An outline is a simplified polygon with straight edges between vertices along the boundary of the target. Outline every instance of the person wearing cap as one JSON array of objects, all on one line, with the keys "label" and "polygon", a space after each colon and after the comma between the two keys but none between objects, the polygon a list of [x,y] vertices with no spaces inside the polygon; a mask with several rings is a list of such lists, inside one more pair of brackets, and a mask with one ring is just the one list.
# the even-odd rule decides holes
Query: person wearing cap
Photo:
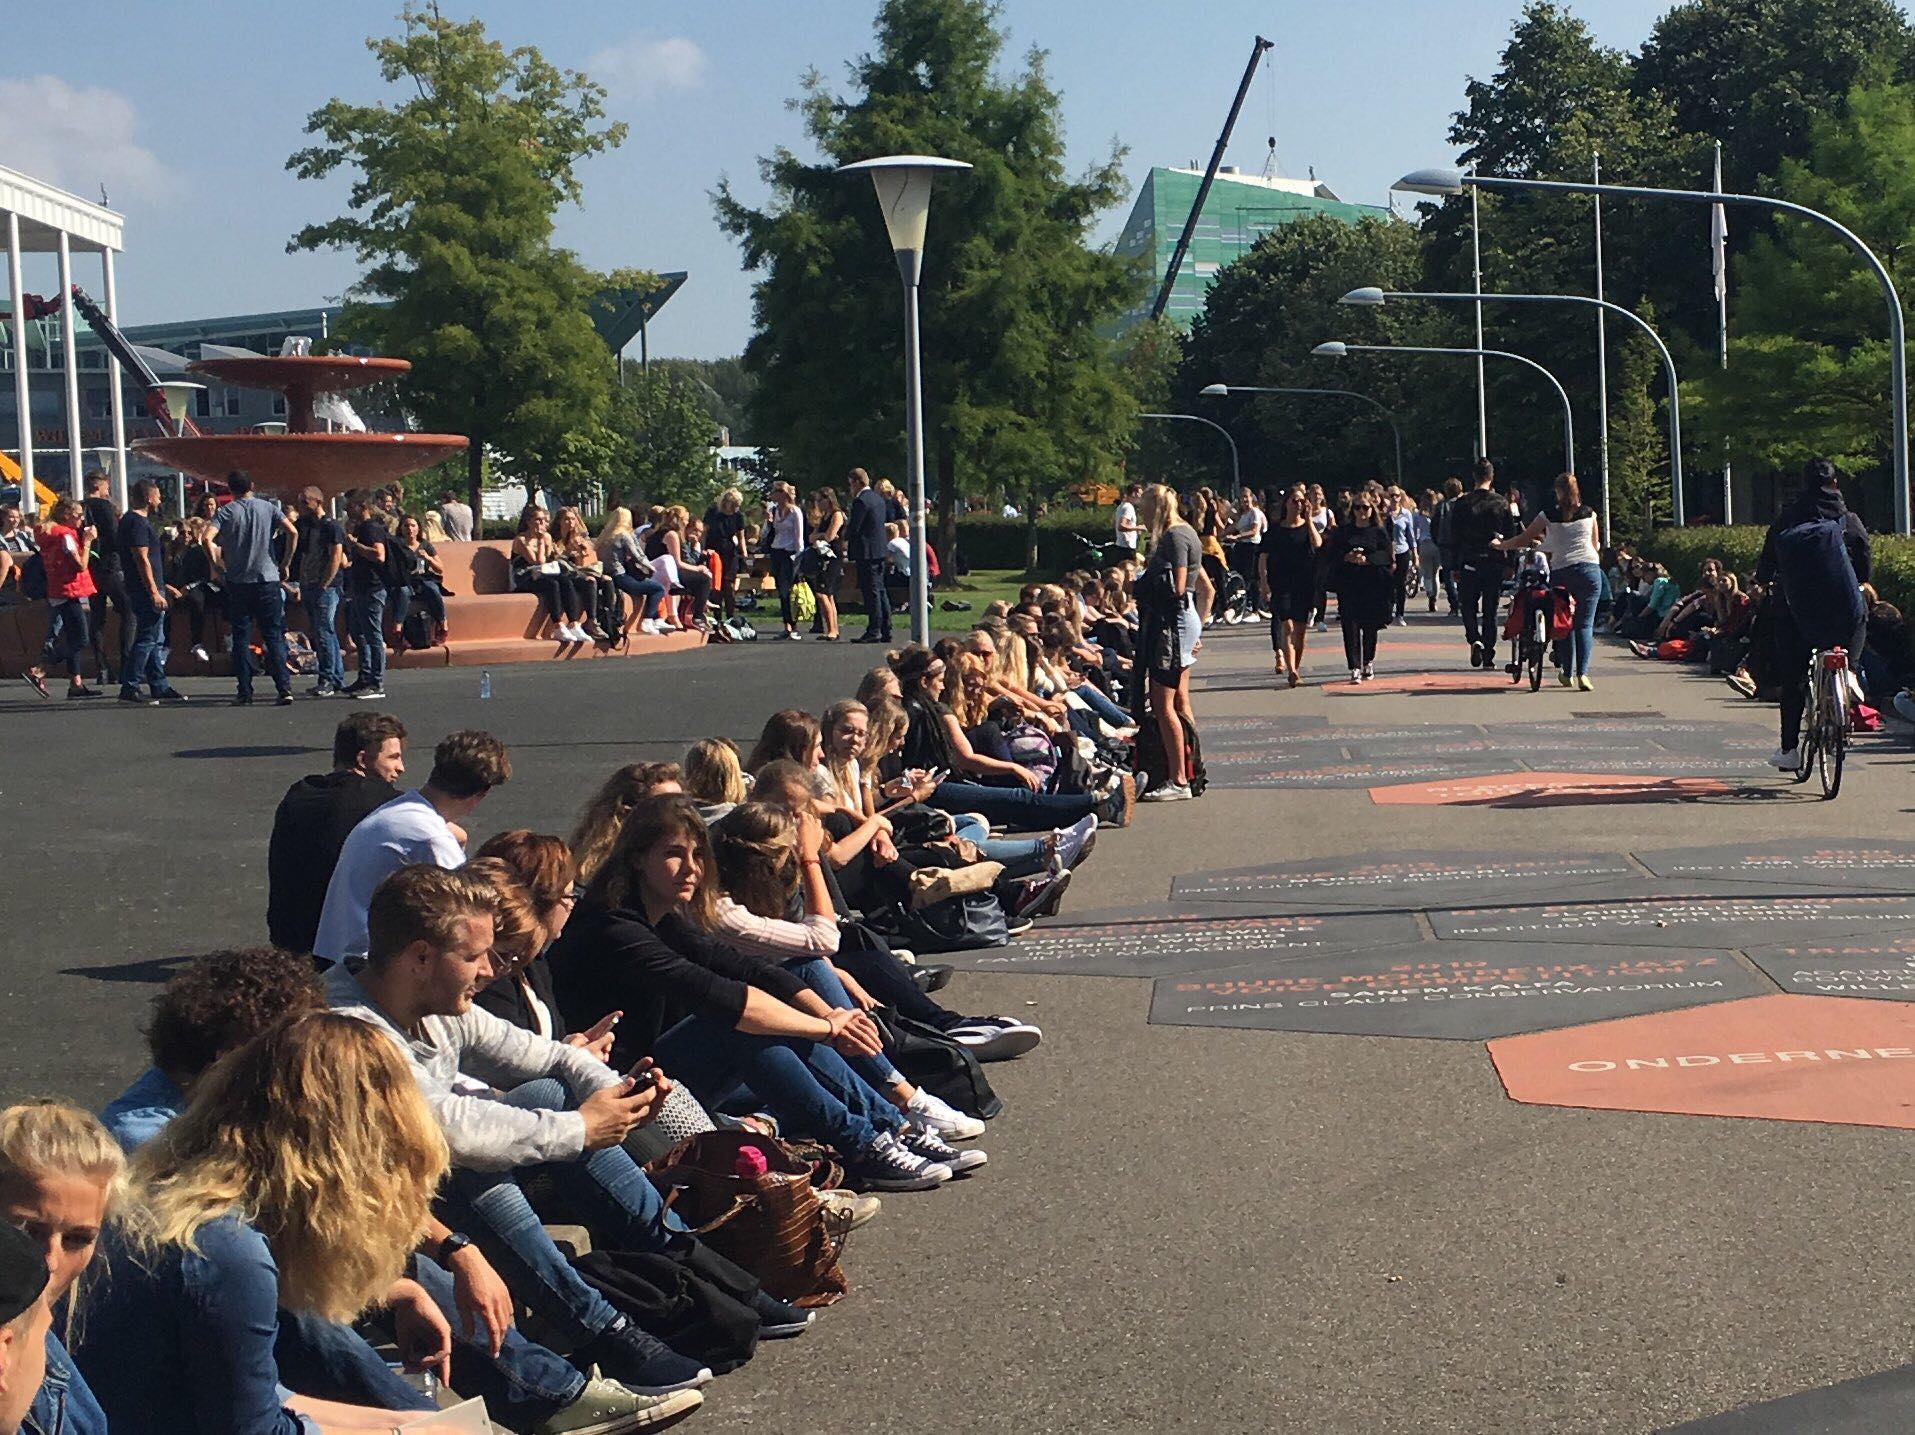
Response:
[{"label": "person wearing cap", "polygon": [[44,1295],[50,1276],[44,1257],[25,1233],[15,1227],[0,1221],[0,1435],[16,1435],[39,1390],[45,1369],[46,1341],[52,1317]]}]

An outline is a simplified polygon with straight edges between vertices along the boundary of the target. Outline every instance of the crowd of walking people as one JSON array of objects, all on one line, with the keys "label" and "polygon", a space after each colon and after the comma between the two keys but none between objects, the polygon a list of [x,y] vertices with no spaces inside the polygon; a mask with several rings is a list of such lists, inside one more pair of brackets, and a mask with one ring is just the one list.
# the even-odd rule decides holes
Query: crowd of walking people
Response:
[{"label": "crowd of walking people", "polygon": [[[1188,690],[1203,542],[1166,489],[1140,494],[1150,560],[1031,585],[933,646],[896,646],[823,713],[774,712],[747,751],[722,736],[694,743],[678,762],[632,762],[608,774],[565,834],[513,828],[474,838],[488,796],[513,778],[506,746],[481,730],[443,737],[419,786],[405,791],[408,730],[394,715],[358,706],[338,723],[330,765],[286,789],[267,835],[267,945],[217,950],[179,965],[155,998],[145,1034],[149,1068],[96,1115],[50,1099],[0,1110],[0,1432],[313,1432],[408,1429],[449,1400],[480,1398],[496,1426],[520,1432],[630,1432],[683,1418],[764,1340],[801,1336],[845,1289],[844,1242],[892,1196],[987,1177],[986,1123],[1004,1108],[985,1071],[1040,1047],[1039,1026],[960,1002],[944,952],[1008,943],[1058,908],[1104,831],[1129,824],[1138,798],[1185,800],[1203,789]],[[575,527],[532,522],[529,546],[580,544]],[[215,564],[229,564],[246,530],[228,519]]]}]

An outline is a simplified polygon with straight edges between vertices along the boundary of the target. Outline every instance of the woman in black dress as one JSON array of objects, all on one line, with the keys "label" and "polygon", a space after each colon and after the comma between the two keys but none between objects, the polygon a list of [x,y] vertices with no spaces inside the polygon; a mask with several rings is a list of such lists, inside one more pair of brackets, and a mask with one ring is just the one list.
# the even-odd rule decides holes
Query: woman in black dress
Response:
[{"label": "woman in black dress", "polygon": [[1383,524],[1377,497],[1368,487],[1354,495],[1347,524],[1339,524],[1328,540],[1330,581],[1338,596],[1338,610],[1352,684],[1372,678],[1378,631],[1388,623],[1392,608],[1393,576],[1390,532]]},{"label": "woman in black dress", "polygon": [[1279,515],[1265,530],[1257,560],[1258,584],[1262,599],[1271,614],[1271,637],[1275,660],[1275,676],[1286,679],[1292,689],[1300,685],[1305,640],[1318,592],[1319,553],[1324,538],[1310,519],[1306,489],[1299,483],[1284,494]]}]

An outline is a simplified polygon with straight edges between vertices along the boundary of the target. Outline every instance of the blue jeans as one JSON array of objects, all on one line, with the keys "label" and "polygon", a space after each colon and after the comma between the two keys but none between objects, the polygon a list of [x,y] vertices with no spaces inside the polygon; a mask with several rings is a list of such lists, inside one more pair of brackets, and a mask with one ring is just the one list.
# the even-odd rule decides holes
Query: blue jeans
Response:
[{"label": "blue jeans", "polygon": [[[856,1006],[831,963],[822,957],[784,962],[784,967],[835,1010],[855,1010]],[[876,1056],[844,1058],[853,1071],[868,1084],[881,1093],[896,1086],[901,1078],[896,1068],[881,1050]]]},{"label": "blue jeans", "polygon": [[348,600],[349,630],[355,649],[357,661],[357,682],[362,685],[383,687],[386,665],[386,649],[384,639],[384,616],[387,595],[383,588],[352,594]]},{"label": "blue jeans", "polygon": [[956,834],[974,843],[985,859],[1002,863],[1007,877],[1031,876],[1042,870],[1048,855],[1046,839],[1041,837],[1021,838],[991,838],[988,823],[970,814],[956,814],[953,821]]},{"label": "blue jeans", "polygon": [[667,1031],[654,1044],[652,1053],[659,1066],[687,1088],[710,1110],[744,1087],[792,1132],[831,1143],[848,1156],[864,1149],[881,1133],[903,1127],[901,1113],[855,1073],[839,1054],[827,1045],[800,1040],[783,1040],[741,1033],[706,1016],[691,1015]]},{"label": "blue jeans", "polygon": [[291,692],[291,679],[287,664],[285,637],[284,593],[278,582],[227,582],[224,590],[227,613],[232,632],[232,648],[238,695],[245,698],[252,695],[254,670],[250,650],[253,625],[257,622],[266,654],[268,671],[278,692],[283,695]]},{"label": "blue jeans", "polygon": [[345,686],[342,652],[337,631],[337,617],[342,591],[335,585],[319,587],[309,584],[302,589],[302,605],[308,619],[316,657],[316,681],[319,686],[338,689]]},{"label": "blue jeans", "polygon": [[1083,681],[1072,690],[1091,710],[1095,715],[1111,725],[1126,728],[1133,725],[1133,718],[1093,684]]},{"label": "blue jeans", "polygon": [[[498,1357],[492,1357],[484,1328],[463,1329],[450,1274],[431,1260],[417,1259],[414,1274],[453,1330],[452,1388],[465,1398],[482,1397],[494,1419],[513,1430],[529,1430],[575,1401],[583,1391],[586,1379],[564,1358],[508,1328]],[[430,1398],[395,1372],[355,1328],[310,1314],[282,1310],[275,1352],[281,1383],[303,1395],[397,1411],[422,1411],[436,1408]]]},{"label": "blue jeans", "polygon": [[1570,639],[1568,671],[1572,678],[1586,674],[1591,656],[1597,603],[1602,590],[1602,577],[1599,565],[1585,562],[1568,564],[1554,569],[1553,579],[1570,593],[1576,603],[1576,616]]},{"label": "blue jeans", "polygon": [[1096,811],[1099,799],[1089,794],[1054,794],[1033,792],[1023,787],[999,787],[949,780],[940,783],[927,801],[929,805],[948,812],[977,812],[991,822],[1026,831],[1069,825]]},{"label": "blue jeans", "polygon": [[[684,1224],[665,1210],[661,1195],[621,1146],[587,1153],[577,1160],[502,1172],[454,1167],[442,1189],[443,1219],[478,1242],[518,1298],[574,1347],[588,1342],[618,1318],[618,1310],[583,1281],[553,1243],[521,1187],[520,1176],[533,1173],[550,1180],[572,1216],[581,1220],[605,1248],[659,1252]],[[505,1103],[529,1109],[570,1109],[576,1104],[562,1081],[546,1078],[525,1083],[504,1095]]]},{"label": "blue jeans", "polygon": [[858,560],[856,566],[858,584],[867,615],[866,633],[888,641],[892,636],[891,626],[892,616],[889,594],[885,582],[885,560],[881,558],[876,560]]},{"label": "blue jeans", "polygon": [[152,696],[158,697],[169,691],[165,671],[167,654],[165,613],[136,600],[129,602],[126,618],[132,633],[131,640],[126,647],[121,676],[121,693],[137,696],[141,683],[149,684]]},{"label": "blue jeans", "polygon": [[635,604],[642,602],[640,620],[655,619],[665,590],[663,584],[655,577],[640,578],[628,572],[622,572],[612,580],[619,591],[633,599]]}]

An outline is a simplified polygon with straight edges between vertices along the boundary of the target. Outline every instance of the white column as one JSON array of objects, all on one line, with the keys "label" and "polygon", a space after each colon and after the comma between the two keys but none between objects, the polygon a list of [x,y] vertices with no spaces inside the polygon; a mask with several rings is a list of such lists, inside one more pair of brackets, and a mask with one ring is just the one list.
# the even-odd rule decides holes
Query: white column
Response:
[{"label": "white column", "polygon": [[60,289],[60,314],[63,354],[65,408],[68,432],[69,474],[69,495],[77,500],[83,497],[82,420],[78,396],[77,361],[73,308],[70,298],[72,281],[69,235],[62,229],[58,236],[58,269]]},{"label": "white column", "polygon": [[[128,505],[128,472],[121,369],[117,361],[108,350],[108,376],[111,428],[114,454],[111,477],[113,499],[116,507],[124,512]],[[114,256],[112,249],[102,247],[104,303],[106,316],[114,325],[118,325]]]},{"label": "white column", "polygon": [[8,272],[11,307],[10,316],[14,355],[14,384],[17,409],[23,515],[33,515],[37,510],[27,345],[19,215],[10,211],[7,216]]}]

